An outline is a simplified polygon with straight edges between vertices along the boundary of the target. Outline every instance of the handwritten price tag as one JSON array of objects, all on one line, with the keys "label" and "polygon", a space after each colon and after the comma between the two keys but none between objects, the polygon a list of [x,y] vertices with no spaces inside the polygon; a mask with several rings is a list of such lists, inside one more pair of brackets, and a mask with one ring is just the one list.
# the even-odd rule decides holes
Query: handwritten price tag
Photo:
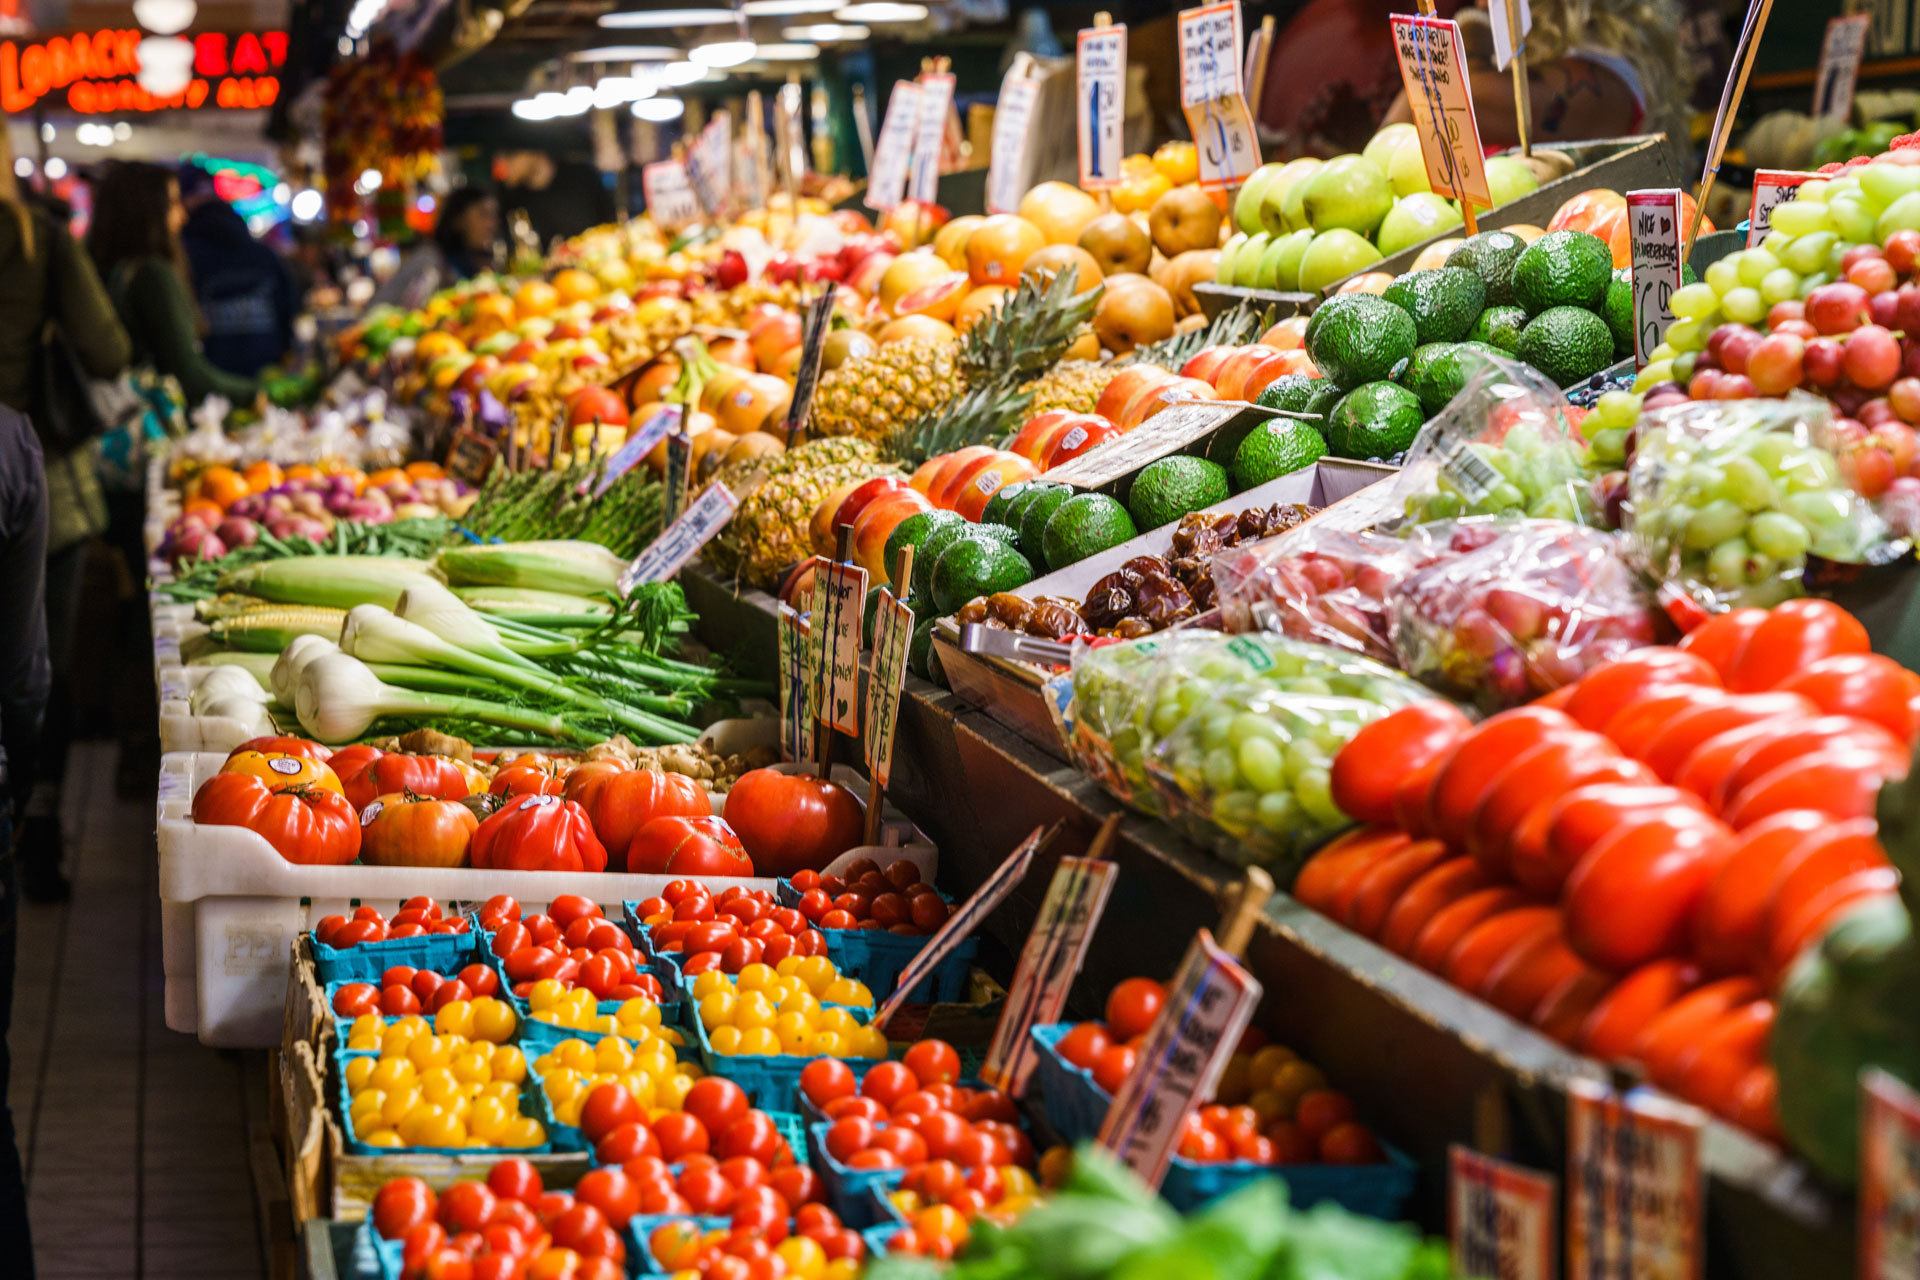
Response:
[{"label": "handwritten price tag", "polygon": [[727,524],[738,505],[738,500],[725,486],[715,482],[630,563],[618,581],[623,595],[637,584],[664,581],[680,571],[691,558]]},{"label": "handwritten price tag", "polygon": [[813,719],[810,708],[811,699],[810,628],[809,622],[790,606],[781,604],[778,618],[778,687],[783,747],[789,760],[807,760],[812,758]]},{"label": "handwritten price tag", "polygon": [[1136,1068],[1113,1099],[1097,1140],[1152,1187],[1158,1187],[1179,1139],[1186,1117],[1197,1103],[1211,1097],[1224,1066],[1238,1044],[1259,1000],[1262,986],[1202,928],[1187,952],[1163,1010],[1140,1047]]},{"label": "handwritten price tag", "polygon": [[1110,894],[1118,866],[1100,859],[1064,858],[1059,862],[1033,927],[1025,943],[982,1072],[982,1078],[1016,1098],[1021,1096],[1037,1062],[1027,1035],[1031,1027],[1059,1020],[1070,988],[1083,963],[1093,933]]},{"label": "handwritten price tag", "polygon": [[1419,134],[1426,171],[1433,191],[1485,207],[1492,205],[1472,98],[1466,56],[1458,24],[1452,20],[1392,13],[1390,19],[1403,83]]},{"label": "handwritten price tag", "polygon": [[1212,188],[1234,186],[1260,166],[1260,151],[1251,114],[1245,100],[1241,77],[1241,14],[1237,0],[1180,12],[1178,26],[1182,107],[1196,144],[1200,186]]},{"label": "handwritten price tag", "polygon": [[1636,365],[1643,368],[1675,319],[1671,309],[1671,296],[1680,288],[1682,279],[1681,238],[1683,234],[1681,192],[1677,188],[1631,191],[1626,196],[1632,251],[1632,278]]},{"label": "handwritten price tag", "polygon": [[821,295],[808,304],[803,320],[802,354],[797,368],[795,390],[790,402],[786,426],[790,439],[803,430],[809,420],[811,403],[818,386],[825,338],[829,332],[837,285],[829,282]]},{"label": "handwritten price tag", "polygon": [[1862,12],[1829,19],[1824,33],[1813,101],[1812,115],[1817,119],[1847,120],[1851,114],[1858,72],[1865,50],[1873,14]]},{"label": "handwritten price tag", "polygon": [[1915,1280],[1920,1277],[1920,1095],[1884,1071],[1869,1068],[1861,1077],[1861,1115],[1862,1131],[1859,1212],[1859,1275],[1865,1280]]},{"label": "handwritten price tag", "polygon": [[901,695],[907,670],[914,620],[913,610],[896,598],[890,590],[883,589],[878,600],[863,730],[865,756],[871,778],[881,790],[890,787],[891,763]]},{"label": "handwritten price tag", "polygon": [[1815,173],[1761,169],[1755,172],[1750,206],[1749,223],[1745,248],[1757,247],[1770,231],[1770,218],[1772,211],[1780,205],[1792,201],[1802,183],[1820,176]]},{"label": "handwritten price tag", "polygon": [[731,206],[731,136],[730,119],[726,111],[717,111],[698,136],[688,152],[686,161],[688,172],[700,202],[710,214],[720,218]]},{"label": "handwritten price tag", "polygon": [[869,208],[883,212],[899,204],[904,199],[909,167],[913,151],[922,91],[917,83],[902,80],[895,83],[887,105],[869,174],[868,188],[863,200]]},{"label": "handwritten price tag", "polygon": [[986,192],[987,207],[990,213],[1016,213],[1025,188],[1026,151],[1039,91],[1038,82],[1028,76],[1023,61],[1010,70],[1004,80],[994,114]]},{"label": "handwritten price tag", "polygon": [[1008,858],[951,915],[900,974],[894,991],[880,1007],[874,1018],[874,1025],[884,1028],[889,1019],[906,1003],[908,996],[960,942],[972,933],[1025,876],[1041,843],[1058,828],[1038,826]]},{"label": "handwritten price tag", "polygon": [[1700,1280],[1703,1259],[1700,1143],[1704,1117],[1697,1110],[1635,1090],[1623,1096],[1589,1079],[1569,1081],[1569,1147],[1566,1275],[1584,1280],[1637,1280],[1648,1276]]},{"label": "handwritten price tag", "polygon": [[1449,1225],[1454,1273],[1464,1280],[1554,1280],[1556,1179],[1457,1145],[1450,1148]]},{"label": "handwritten price tag", "polygon": [[1123,139],[1127,28],[1123,25],[1080,30],[1077,42],[1077,122],[1079,185],[1088,191],[1120,186]]},{"label": "handwritten price tag", "polygon": [[648,215],[661,230],[671,233],[698,222],[703,214],[685,165],[678,160],[665,160],[643,166],[641,175],[643,190]]},{"label": "handwritten price tag", "polygon": [[811,620],[818,649],[816,656],[820,695],[817,718],[838,731],[854,735],[860,732],[856,701],[862,607],[867,589],[867,572],[863,567],[839,562],[829,562],[815,573]]},{"label": "handwritten price tag", "polygon": [[937,197],[942,151],[945,140],[949,114],[952,110],[955,78],[952,74],[934,73],[920,76],[921,95],[916,115],[909,189],[909,198],[931,203]]}]

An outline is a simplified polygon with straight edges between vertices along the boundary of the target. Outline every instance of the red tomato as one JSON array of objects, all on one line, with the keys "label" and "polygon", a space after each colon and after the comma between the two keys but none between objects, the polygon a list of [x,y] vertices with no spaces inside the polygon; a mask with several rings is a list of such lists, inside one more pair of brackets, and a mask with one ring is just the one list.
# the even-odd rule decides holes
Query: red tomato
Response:
[{"label": "red tomato", "polygon": [[1581,1052],[1607,1063],[1628,1058],[1643,1031],[1658,1015],[1700,984],[1700,970],[1688,960],[1670,959],[1649,964],[1620,980],[1595,1006],[1578,1032],[1577,1043]]},{"label": "red tomato", "polygon": [[1679,641],[1677,647],[1705,660],[1714,667],[1724,683],[1733,671],[1751,635],[1767,617],[1767,610],[1755,608],[1743,608],[1714,616],[1689,632]]},{"label": "red tomato", "polygon": [[904,1125],[891,1125],[875,1133],[868,1146],[867,1151],[884,1151],[890,1153],[900,1165],[908,1165],[925,1161],[929,1157],[926,1142],[915,1130]]},{"label": "red tomato", "polygon": [[1090,1070],[1113,1041],[1106,1028],[1097,1022],[1084,1022],[1075,1026],[1056,1043],[1056,1051],[1067,1061],[1075,1066]]},{"label": "red tomato", "polygon": [[1767,952],[1768,978],[1775,978],[1785,973],[1804,949],[1819,942],[1835,923],[1871,899],[1895,895],[1899,887],[1899,874],[1893,867],[1880,866],[1863,869],[1831,882],[1797,903],[1782,896],[1776,911],[1770,914]]},{"label": "red tomato", "polygon": [[1726,1117],[1733,1109],[1741,1084],[1754,1068],[1765,1063],[1776,1012],[1773,1002],[1763,999],[1742,1004],[1714,1021],[1680,1056],[1668,1080],[1655,1082],[1686,1099]]},{"label": "red tomato", "polygon": [[1679,809],[1686,817],[1675,823],[1657,819],[1627,825],[1593,847],[1579,862],[1566,883],[1563,899],[1568,944],[1583,958],[1600,968],[1623,973],[1662,957],[1680,954],[1689,945],[1694,913],[1710,881],[1734,850],[1732,833],[1713,820]]},{"label": "red tomato", "polygon": [[1564,713],[1533,707],[1520,707],[1492,716],[1461,738],[1438,773],[1428,800],[1428,830],[1457,847],[1464,846],[1474,812],[1502,773],[1524,752],[1543,740],[1551,730],[1574,728],[1574,722]]},{"label": "red tomato", "polygon": [[1780,717],[1810,719],[1818,712],[1813,704],[1796,695],[1779,692],[1755,694],[1721,694],[1716,698],[1702,698],[1672,716],[1661,728],[1626,749],[1648,764],[1663,781],[1672,782],[1693,752],[1720,733]]},{"label": "red tomato", "polygon": [[740,877],[754,875],[754,869],[732,827],[726,822],[709,814],[705,816],[656,818],[639,828],[626,852],[627,871],[660,874]]},{"label": "red tomato", "polygon": [[1871,816],[1883,781],[1904,773],[1905,761],[1875,750],[1852,747],[1834,747],[1788,762],[1748,785],[1728,803],[1724,813],[1729,824],[1740,829],[1773,814],[1794,809],[1816,809],[1841,818]]},{"label": "red tomato", "polygon": [[1470,858],[1456,856],[1430,867],[1404,889],[1392,906],[1377,936],[1382,945],[1397,954],[1406,955],[1419,932],[1438,910],[1452,902],[1487,885],[1486,876]]},{"label": "red tomato", "polygon": [[1800,839],[1772,870],[1768,888],[1761,939],[1772,939],[1786,918],[1797,913],[1807,901],[1824,892],[1827,887],[1857,873],[1888,866],[1888,860],[1876,836],[1876,822],[1863,818],[1839,823],[1828,819],[1817,831]]},{"label": "red tomato", "polygon": [[[627,870],[626,859],[636,833],[649,822],[659,817],[711,817],[711,805],[701,784],[685,775],[648,769],[593,774],[570,798],[579,801],[600,840],[609,852],[611,870]],[[612,865],[616,856],[620,865]]]},{"label": "red tomato", "polygon": [[710,1139],[707,1130],[696,1118],[683,1112],[675,1113],[670,1112],[656,1117],[651,1124],[660,1146],[660,1155],[671,1164],[690,1154],[708,1154]]},{"label": "red tomato", "polygon": [[392,1179],[381,1186],[374,1199],[372,1213],[375,1229],[383,1239],[394,1240],[405,1238],[416,1226],[431,1222],[436,1214],[437,1202],[434,1193],[422,1179],[411,1177]]},{"label": "red tomato", "polygon": [[[314,787],[275,792],[258,777],[236,773],[218,773],[207,779],[194,794],[192,820],[198,824],[243,826],[261,836],[287,861],[298,865],[343,865],[353,862],[360,852],[361,833],[354,808],[338,793]],[[344,941],[332,945],[354,945]]]},{"label": "red tomato", "polygon": [[1569,1048],[1576,1047],[1581,1027],[1593,1010],[1615,985],[1614,976],[1588,966],[1548,992],[1528,1016],[1528,1021],[1546,1035]]},{"label": "red tomato", "polygon": [[1837,654],[1865,654],[1870,648],[1866,629],[1847,612],[1829,601],[1814,599],[1791,600],[1773,608],[1749,636],[1730,677],[1727,687],[1744,692],[1777,688],[1818,661]]},{"label": "red tomato", "polygon": [[1741,754],[1723,778],[1720,799],[1727,802],[1772,770],[1820,752],[1839,747],[1857,747],[1882,754],[1893,772],[1903,772],[1908,754],[1907,745],[1877,724],[1848,715],[1821,715],[1805,720],[1789,732],[1760,741]]},{"label": "red tomato", "polygon": [[1429,819],[1429,807],[1434,786],[1442,769],[1449,763],[1458,743],[1425,763],[1409,771],[1395,788],[1392,802],[1394,826],[1411,838],[1428,838],[1433,835]]},{"label": "red tomato", "polygon": [[864,824],[864,807],[850,791],[824,779],[765,768],[743,773],[728,792],[723,816],[738,834],[759,875],[782,876],[807,868],[818,870],[860,842]]},{"label": "red tomato", "polygon": [[458,801],[465,798],[471,790],[467,774],[453,760],[440,756],[393,753],[382,754],[368,761],[350,777],[342,777],[345,793],[357,812],[381,796],[391,793],[411,792],[416,796]]},{"label": "red tomato", "polygon": [[943,1041],[933,1039],[919,1041],[909,1047],[901,1059],[923,1087],[957,1083],[960,1075],[960,1061],[957,1051]]},{"label": "red tomato", "polygon": [[850,1068],[841,1060],[829,1057],[821,1057],[809,1062],[801,1073],[799,1083],[802,1092],[815,1107],[822,1108],[836,1099],[855,1096],[858,1089],[858,1082]]},{"label": "red tomato", "polygon": [[857,1152],[865,1149],[869,1146],[878,1130],[872,1121],[857,1117],[849,1117],[832,1122],[824,1135],[823,1144],[829,1156],[844,1163]]},{"label": "red tomato", "polygon": [[1734,696],[1718,686],[1693,683],[1672,683],[1647,686],[1607,721],[1602,732],[1623,751],[1634,754],[1676,716],[1700,707],[1722,704]]},{"label": "red tomato", "polygon": [[354,1018],[382,1010],[382,991],[367,983],[349,983],[336,991],[332,1003],[333,1012],[343,1017]]},{"label": "red tomato", "polygon": [[1412,703],[1362,727],[1335,758],[1330,774],[1333,800],[1342,811],[1361,823],[1387,824],[1394,821],[1393,798],[1397,788],[1411,772],[1442,754],[1471,728],[1471,721],[1449,702],[1436,699]]},{"label": "red tomato", "polygon": [[709,1134],[724,1134],[732,1124],[749,1114],[750,1106],[746,1093],[734,1082],[718,1076],[707,1076],[695,1082],[683,1098],[682,1110],[700,1121]]},{"label": "red tomato", "polygon": [[1298,1099],[1293,1120],[1304,1136],[1316,1143],[1335,1126],[1356,1120],[1357,1112],[1351,1100],[1345,1094],[1329,1089],[1318,1089],[1306,1092]]},{"label": "red tomato", "polygon": [[1468,893],[1439,909],[1416,936],[1410,956],[1414,962],[1435,973],[1444,973],[1449,955],[1459,941],[1475,926],[1499,913],[1511,911],[1525,904],[1519,893],[1506,886],[1496,886]]},{"label": "red tomato", "polygon": [[1782,681],[1779,689],[1804,695],[1826,713],[1855,716],[1881,725],[1905,744],[1912,744],[1920,728],[1911,700],[1911,689],[1908,673],[1894,661],[1878,654],[1841,654],[1817,660]]},{"label": "red tomato", "polygon": [[537,1167],[524,1157],[510,1157],[497,1161],[488,1172],[487,1184],[498,1198],[530,1205],[536,1202],[543,1192],[542,1179]]},{"label": "red tomato", "polygon": [[1530,841],[1515,848],[1511,869],[1515,880],[1530,891],[1544,896],[1558,894],[1579,863],[1598,843],[1628,826],[1658,821],[1673,826],[1713,822],[1697,799],[1673,787],[1604,783],[1574,788],[1553,805],[1545,820],[1545,837],[1536,848]]},{"label": "red tomato", "polygon": [[1363,870],[1356,879],[1343,919],[1351,927],[1365,936],[1374,937],[1384,925],[1387,916],[1404,891],[1429,870],[1451,857],[1449,848],[1437,840],[1423,840],[1407,846]]},{"label": "red tomato", "polygon": [[1716,686],[1721,683],[1719,675],[1705,659],[1681,650],[1665,648],[1641,649],[1590,671],[1581,679],[1577,693],[1569,700],[1567,715],[1589,729],[1600,732],[1621,709],[1635,702],[1646,688],[1660,685],[1693,684]]},{"label": "red tomato", "polygon": [[466,1231],[477,1232],[491,1220],[497,1198],[485,1183],[467,1181],[453,1183],[440,1197],[437,1215],[440,1222],[451,1233]]},{"label": "red tomato", "polygon": [[689,1167],[681,1173],[676,1183],[677,1190],[694,1212],[705,1215],[715,1215],[727,1212],[731,1207],[738,1191],[716,1168]]},{"label": "red tomato", "polygon": [[1116,1094],[1137,1066],[1138,1054],[1136,1049],[1126,1044],[1116,1043],[1108,1047],[1097,1060],[1092,1070],[1094,1082],[1109,1095]]},{"label": "red tomato", "polygon": [[1105,1004],[1105,1019],[1110,1032],[1116,1039],[1127,1041],[1148,1031],[1159,1017],[1167,998],[1165,986],[1152,978],[1137,977],[1124,980],[1112,989]]},{"label": "red tomato", "polygon": [[438,799],[401,792],[383,795],[364,808],[361,814],[361,859],[371,865],[394,866],[459,867],[467,861],[470,843],[479,822],[470,809],[455,800]]},{"label": "red tomato", "polygon": [[498,769],[488,788],[489,794],[507,798],[524,795],[562,795],[564,790],[564,774],[550,762],[538,763],[516,763]]},{"label": "red tomato", "polygon": [[714,1142],[714,1152],[724,1158],[744,1156],[753,1158],[770,1167],[775,1164],[786,1151],[785,1144],[772,1120],[764,1111],[751,1110],[733,1119]]},{"label": "red tomato", "polygon": [[579,805],[550,795],[530,795],[516,799],[480,823],[472,838],[470,858],[474,868],[493,870],[576,871],[599,872],[606,870],[607,856]]},{"label": "red tomato", "polygon": [[622,1125],[645,1120],[645,1111],[625,1086],[616,1082],[609,1082],[597,1086],[590,1091],[580,1111],[579,1125],[588,1140],[595,1143]]},{"label": "red tomato", "polygon": [[629,1219],[640,1211],[640,1187],[618,1167],[598,1167],[583,1175],[575,1188],[576,1200],[595,1207],[616,1230],[624,1229]]},{"label": "red tomato", "polygon": [[251,752],[291,755],[321,763],[329,763],[334,755],[331,749],[319,743],[294,737],[270,736],[251,739],[230,751],[227,759],[231,760],[242,752]]},{"label": "red tomato", "polygon": [[1534,905],[1518,907],[1486,917],[1467,930],[1448,953],[1444,971],[1447,979],[1467,992],[1480,992],[1487,979],[1506,957],[1557,933],[1560,927],[1559,913],[1552,907]]},{"label": "red tomato", "polygon": [[1810,810],[1783,811],[1740,830],[1727,860],[1716,873],[1696,909],[1694,924],[1695,953],[1710,973],[1723,974],[1757,972],[1762,962],[1767,910],[1780,875],[1821,840],[1833,821],[1828,815]]},{"label": "red tomato", "polygon": [[385,754],[381,749],[367,745],[353,745],[336,750],[326,762],[343,784],[363,769],[366,764]]},{"label": "red tomato", "polygon": [[1371,1165],[1385,1163],[1386,1157],[1378,1141],[1369,1129],[1357,1122],[1345,1121],[1332,1126],[1319,1138],[1318,1153],[1324,1163],[1335,1165]]},{"label": "red tomato", "polygon": [[818,1174],[806,1164],[792,1164],[772,1171],[769,1175],[769,1185],[791,1206],[798,1210],[810,1203],[824,1200],[825,1188]]},{"label": "red tomato", "polygon": [[641,1157],[661,1157],[662,1148],[655,1134],[644,1121],[637,1120],[619,1125],[608,1132],[594,1144],[595,1159],[604,1164],[622,1164]]},{"label": "red tomato", "polygon": [[1683,996],[1647,1023],[1631,1050],[1630,1056],[1645,1067],[1649,1077],[1657,1080],[1674,1078],[1676,1062],[1696,1043],[1707,1028],[1726,1013],[1763,995],[1754,980],[1743,977],[1732,977],[1711,982]]},{"label": "red tomato", "polygon": [[1588,966],[1567,946],[1560,929],[1556,928],[1511,949],[1491,969],[1476,992],[1487,1001],[1516,1019],[1525,1021],[1548,995],[1588,970]]},{"label": "red tomato", "polygon": [[1581,730],[1550,733],[1536,745],[1516,756],[1487,792],[1473,816],[1466,848],[1492,877],[1506,876],[1510,842],[1525,817],[1547,797],[1563,794],[1582,776],[1619,759],[1619,752],[1605,736]]}]

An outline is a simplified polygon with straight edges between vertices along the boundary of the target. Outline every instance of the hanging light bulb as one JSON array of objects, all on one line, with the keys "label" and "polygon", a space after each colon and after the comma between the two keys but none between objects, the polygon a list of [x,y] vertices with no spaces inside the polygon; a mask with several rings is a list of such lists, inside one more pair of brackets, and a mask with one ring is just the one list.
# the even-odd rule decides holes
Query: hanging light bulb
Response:
[{"label": "hanging light bulb", "polygon": [[193,45],[177,36],[153,36],[142,40],[138,46],[139,69],[136,79],[141,88],[157,97],[169,97],[185,90],[192,78]]},{"label": "hanging light bulb", "polygon": [[708,68],[726,68],[740,65],[752,59],[755,53],[754,42],[746,40],[718,42],[695,46],[688,50],[688,58],[693,64]]},{"label": "hanging light bulb", "polygon": [[132,9],[136,22],[148,31],[164,36],[177,35],[191,25],[197,14],[196,0],[134,0]]}]

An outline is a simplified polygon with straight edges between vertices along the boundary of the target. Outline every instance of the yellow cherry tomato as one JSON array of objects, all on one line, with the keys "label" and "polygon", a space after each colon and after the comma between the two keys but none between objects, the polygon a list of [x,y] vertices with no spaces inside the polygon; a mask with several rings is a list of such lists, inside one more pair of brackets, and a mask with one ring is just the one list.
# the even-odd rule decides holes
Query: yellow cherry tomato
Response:
[{"label": "yellow cherry tomato", "polygon": [[525,1080],[527,1073],[526,1064],[522,1051],[516,1046],[504,1045],[496,1048],[488,1057],[488,1069],[492,1082],[505,1082],[516,1086]]},{"label": "yellow cherry tomato", "polygon": [[735,980],[735,987],[741,992],[764,991],[774,979],[778,976],[773,968],[763,963],[754,963],[743,966]]},{"label": "yellow cherry tomato", "polygon": [[713,1052],[724,1055],[733,1055],[741,1052],[741,1045],[744,1033],[738,1028],[730,1025],[724,1025],[710,1028],[709,1039]]},{"label": "yellow cherry tomato", "polygon": [[475,1038],[497,1044],[504,1043],[512,1037],[517,1021],[514,1011],[505,1001],[490,997],[482,997],[471,1002],[473,1013],[473,1027],[470,1034]]},{"label": "yellow cherry tomato", "polygon": [[348,1058],[342,1071],[350,1094],[357,1094],[367,1087],[369,1079],[378,1064],[376,1059],[368,1057]]},{"label": "yellow cherry tomato", "polygon": [[742,1055],[765,1056],[773,1056],[781,1053],[781,1043],[771,1027],[762,1025],[742,1030],[738,1052]]}]

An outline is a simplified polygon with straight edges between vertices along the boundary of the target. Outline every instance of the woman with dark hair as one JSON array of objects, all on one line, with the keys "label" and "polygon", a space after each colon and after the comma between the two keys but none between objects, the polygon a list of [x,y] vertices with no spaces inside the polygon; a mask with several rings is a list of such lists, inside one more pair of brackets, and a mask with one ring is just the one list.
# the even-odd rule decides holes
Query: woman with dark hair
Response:
[{"label": "woman with dark hair", "polygon": [[190,406],[216,394],[239,406],[259,397],[258,381],[224,372],[206,359],[200,345],[199,321],[179,234],[187,216],[174,173],[162,167],[141,162],[121,162],[111,166],[93,188],[93,215],[86,244],[133,341],[136,359],[179,381]]},{"label": "woman with dark hair", "polygon": [[421,307],[433,293],[492,268],[500,232],[497,199],[489,192],[479,187],[460,187],[442,199],[432,238],[420,242],[404,257],[394,275],[383,283],[372,299],[374,305],[386,304],[411,309]]}]

